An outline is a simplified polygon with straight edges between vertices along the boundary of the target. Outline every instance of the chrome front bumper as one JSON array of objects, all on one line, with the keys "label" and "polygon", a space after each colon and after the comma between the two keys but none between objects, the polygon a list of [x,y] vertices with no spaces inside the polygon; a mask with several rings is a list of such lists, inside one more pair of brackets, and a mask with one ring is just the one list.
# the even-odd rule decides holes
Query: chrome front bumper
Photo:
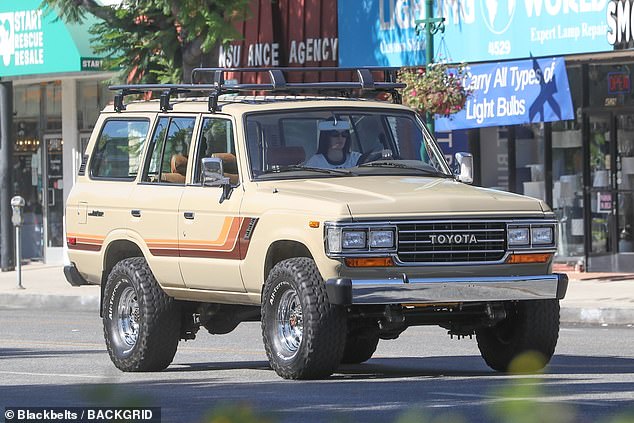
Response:
[{"label": "chrome front bumper", "polygon": [[331,304],[343,305],[362,304],[430,304],[456,302],[473,302],[550,299],[562,299],[565,295],[568,283],[568,277],[564,274],[550,274],[546,275],[533,276],[436,278],[421,278],[409,279],[404,275],[402,279],[379,279],[367,280],[338,278],[326,280],[327,293]]}]

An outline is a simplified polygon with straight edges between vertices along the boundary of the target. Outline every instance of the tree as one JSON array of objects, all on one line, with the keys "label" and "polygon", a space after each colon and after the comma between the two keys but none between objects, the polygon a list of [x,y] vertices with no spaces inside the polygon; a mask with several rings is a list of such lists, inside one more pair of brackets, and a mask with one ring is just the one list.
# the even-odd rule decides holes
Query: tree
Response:
[{"label": "tree", "polygon": [[202,66],[217,66],[219,46],[242,36],[232,24],[246,19],[249,0],[122,0],[118,6],[104,6],[93,0],[42,0],[40,7],[54,9],[62,20],[73,23],[82,22],[91,14],[100,19],[91,29],[95,51],[107,57],[106,66],[120,70],[119,78],[128,83],[171,83],[190,82],[191,69]]}]

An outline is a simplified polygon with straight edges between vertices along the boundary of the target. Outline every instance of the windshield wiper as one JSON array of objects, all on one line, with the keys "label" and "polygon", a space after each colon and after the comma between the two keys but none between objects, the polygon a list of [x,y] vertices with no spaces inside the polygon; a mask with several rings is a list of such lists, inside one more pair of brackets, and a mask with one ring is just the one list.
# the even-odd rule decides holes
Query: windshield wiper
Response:
[{"label": "windshield wiper", "polygon": [[438,176],[444,178],[449,178],[454,179],[454,176],[441,172],[437,170],[425,169],[420,167],[408,165],[394,161],[374,161],[358,165],[358,167],[371,167],[394,168],[400,169],[415,170],[424,173],[428,175]]},{"label": "windshield wiper", "polygon": [[343,169],[334,169],[314,167],[299,165],[289,165],[287,166],[277,166],[272,169],[268,170],[264,172],[266,174],[288,172],[293,171],[308,171],[328,174],[345,175],[356,175],[351,171]]}]

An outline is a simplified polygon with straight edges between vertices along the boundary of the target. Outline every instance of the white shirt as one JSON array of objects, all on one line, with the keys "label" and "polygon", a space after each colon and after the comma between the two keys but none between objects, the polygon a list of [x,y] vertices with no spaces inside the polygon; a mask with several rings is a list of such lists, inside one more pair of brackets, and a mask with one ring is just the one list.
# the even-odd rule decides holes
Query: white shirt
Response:
[{"label": "white shirt", "polygon": [[346,156],[346,160],[341,164],[334,165],[327,161],[326,157],[322,154],[316,154],[306,161],[304,165],[309,167],[313,167],[329,169],[346,168],[350,168],[356,166],[359,158],[362,155],[358,152],[351,152]]}]

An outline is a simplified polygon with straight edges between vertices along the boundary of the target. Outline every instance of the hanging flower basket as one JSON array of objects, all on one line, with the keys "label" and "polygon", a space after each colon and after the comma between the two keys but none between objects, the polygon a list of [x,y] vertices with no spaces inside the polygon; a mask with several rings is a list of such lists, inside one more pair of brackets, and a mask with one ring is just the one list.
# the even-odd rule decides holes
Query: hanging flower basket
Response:
[{"label": "hanging flower basket", "polygon": [[466,65],[462,64],[449,66],[447,63],[431,63],[425,68],[414,69],[410,68],[399,72],[399,81],[408,84],[403,91],[403,103],[423,114],[427,112],[447,117],[462,110],[472,92],[463,85],[466,74]]}]

